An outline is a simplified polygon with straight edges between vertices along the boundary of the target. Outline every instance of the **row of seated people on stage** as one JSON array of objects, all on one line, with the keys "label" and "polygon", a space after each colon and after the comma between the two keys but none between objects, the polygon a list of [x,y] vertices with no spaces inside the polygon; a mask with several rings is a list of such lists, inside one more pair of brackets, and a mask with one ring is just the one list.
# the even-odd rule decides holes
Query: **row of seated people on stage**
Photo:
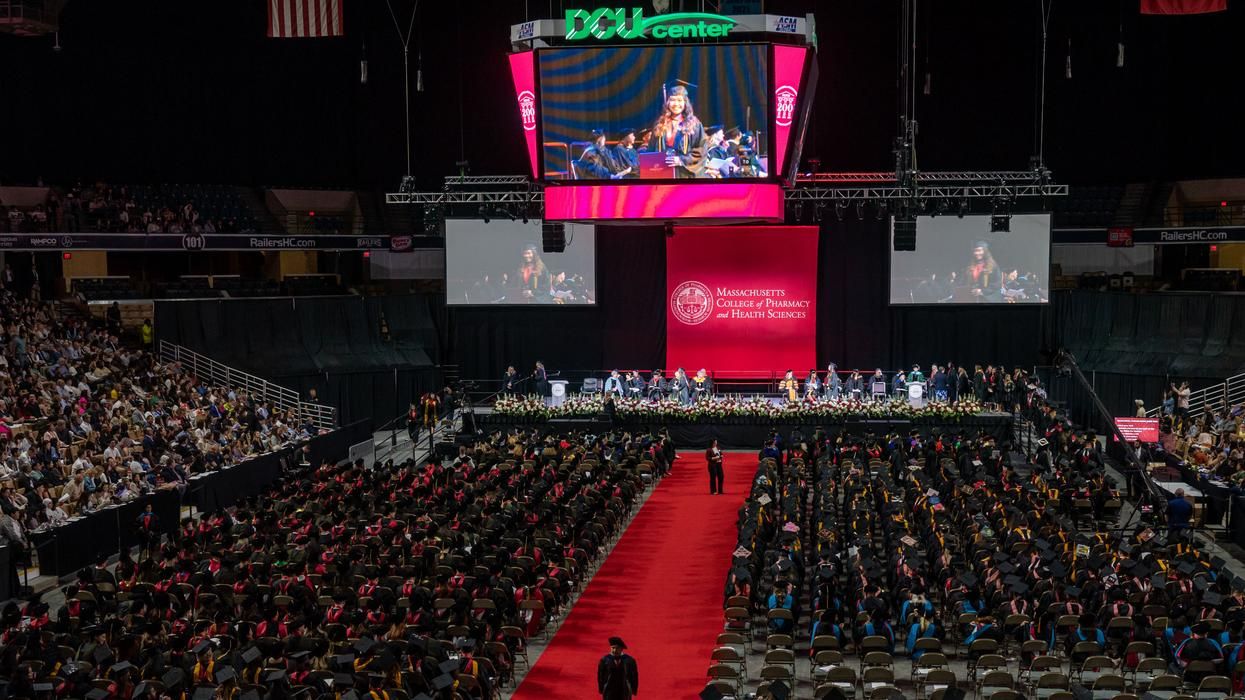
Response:
[{"label": "row of seated people on stage", "polygon": [[525,662],[528,640],[564,611],[645,487],[646,469],[660,476],[675,457],[672,443],[660,435],[617,432],[598,436],[545,434],[513,431],[484,437],[444,462],[294,465],[259,495],[242,499],[236,506],[186,520],[176,540],[137,554],[125,553],[114,568],[103,562],[81,571],[56,610],[37,597],[21,607],[11,603],[0,615],[0,671],[11,697],[91,697],[92,688],[105,690],[101,698],[215,697],[225,699],[314,697],[435,698],[491,698],[498,687],[512,682],[515,657]]},{"label": "row of seated people on stage", "polygon": [[[966,368],[952,363],[930,366],[927,376],[917,364],[906,372],[902,370],[887,375],[879,368],[866,376],[858,370],[841,371],[832,362],[824,374],[811,369],[802,381],[789,369],[778,383],[779,394],[788,401],[841,400],[877,400],[911,396],[912,387],[919,387],[918,397],[950,402],[968,400],[1010,411],[1045,397],[1045,391],[1039,378],[1018,367],[1009,373],[1003,366],[976,365],[971,375]],[[691,378],[681,366],[668,378],[662,369],[654,369],[646,379],[638,370],[612,370],[602,385],[602,393],[613,396],[654,401],[672,399],[684,404],[709,399],[714,395],[714,381],[707,371],[701,367]],[[517,374],[511,366],[503,378],[503,391],[515,391],[520,383]],[[540,394],[544,369],[539,363],[533,376],[538,378],[534,387]]]},{"label": "row of seated people on stage", "polygon": [[24,540],[24,531],[59,523],[67,518],[129,500],[161,488],[186,488],[192,474],[214,470],[308,437],[316,431],[292,414],[232,388],[207,384],[178,363],[161,363],[149,349],[127,347],[105,325],[60,316],[55,304],[19,299],[0,281],[0,485],[0,507],[14,518],[17,528],[10,539]]},{"label": "row of seated people on stage", "polygon": [[[929,668],[946,668],[944,655],[960,645],[967,650],[970,674],[1006,668],[999,653],[1019,655],[1021,672],[1064,671],[1064,686],[1086,666],[1101,666],[1109,673],[1171,674],[1195,689],[1207,676],[1232,674],[1234,689],[1243,689],[1238,664],[1245,655],[1245,584],[1179,530],[1164,533],[1158,514],[1117,524],[1118,498],[1091,435],[1075,429],[1065,418],[1045,414],[1038,427],[1048,437],[1040,452],[1024,462],[1011,459],[1011,447],[988,435],[920,434],[901,435],[819,434],[788,451],[766,447],[738,522],[738,539],[723,594],[728,633],[718,641],[749,652],[752,626],[763,623],[768,634],[790,635],[811,658],[816,678],[842,681],[841,655],[874,651],[908,655],[916,665],[929,653]],[[710,668],[710,676],[732,677],[730,669]],[[1111,499],[1094,506],[1096,493]]]}]

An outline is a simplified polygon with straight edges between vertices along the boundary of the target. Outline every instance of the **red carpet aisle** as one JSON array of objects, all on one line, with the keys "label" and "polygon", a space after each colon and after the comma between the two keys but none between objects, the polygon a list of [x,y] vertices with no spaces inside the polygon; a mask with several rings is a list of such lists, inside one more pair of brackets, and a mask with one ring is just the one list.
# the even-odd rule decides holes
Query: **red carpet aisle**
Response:
[{"label": "red carpet aisle", "polygon": [[704,671],[722,620],[722,594],[727,568],[736,540],[735,518],[757,464],[754,454],[727,454],[725,461],[725,495],[710,495],[704,454],[688,451],[678,460],[672,474],[659,484],[513,697],[522,700],[564,699],[587,700],[596,697],[595,674],[597,660],[608,651],[608,637],[621,635],[639,664],[641,698],[694,698],[705,685]]}]

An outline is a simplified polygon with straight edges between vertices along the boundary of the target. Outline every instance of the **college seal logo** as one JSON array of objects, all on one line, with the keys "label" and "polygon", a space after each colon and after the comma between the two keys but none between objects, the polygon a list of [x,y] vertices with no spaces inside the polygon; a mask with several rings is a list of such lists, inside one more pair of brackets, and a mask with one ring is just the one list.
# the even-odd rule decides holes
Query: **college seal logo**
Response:
[{"label": "college seal logo", "polygon": [[775,122],[778,126],[787,127],[792,123],[795,110],[796,100],[798,93],[794,87],[787,85],[782,85],[777,88],[775,92],[775,97],[776,111]]},{"label": "college seal logo", "polygon": [[534,94],[530,91],[526,91],[519,92],[518,101],[523,129],[530,131],[536,129],[536,103]]},{"label": "college seal logo", "polygon": [[699,282],[689,281],[679,285],[672,294],[670,304],[671,310],[676,319],[688,325],[696,325],[702,323],[711,316],[713,309],[713,301],[712,294],[708,287]]}]

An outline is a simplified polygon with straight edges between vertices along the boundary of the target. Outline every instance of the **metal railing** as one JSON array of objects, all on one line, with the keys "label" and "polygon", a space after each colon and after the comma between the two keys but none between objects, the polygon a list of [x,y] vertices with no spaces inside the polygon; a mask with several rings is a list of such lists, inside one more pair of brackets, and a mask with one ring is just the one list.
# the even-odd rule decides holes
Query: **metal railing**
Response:
[{"label": "metal railing", "polygon": [[210,384],[244,392],[252,397],[269,403],[278,410],[295,409],[299,420],[307,420],[318,429],[329,430],[335,428],[335,407],[302,401],[296,391],[226,365],[211,358],[178,345],[162,340],[159,344],[159,356],[162,362],[178,363],[202,380]]},{"label": "metal railing", "polygon": [[[1189,417],[1196,419],[1200,418],[1207,410],[1221,412],[1234,405],[1245,403],[1245,373],[1230,376],[1223,382],[1191,391],[1189,399]],[[1161,417],[1162,413],[1161,400],[1158,405],[1146,410],[1147,417]]]}]

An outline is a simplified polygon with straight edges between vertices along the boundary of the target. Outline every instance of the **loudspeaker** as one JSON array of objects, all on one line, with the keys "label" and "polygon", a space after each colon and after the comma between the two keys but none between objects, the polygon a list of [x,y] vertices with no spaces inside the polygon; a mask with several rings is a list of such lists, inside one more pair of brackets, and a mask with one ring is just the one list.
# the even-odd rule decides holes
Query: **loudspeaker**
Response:
[{"label": "loudspeaker", "polygon": [[893,220],[893,251],[916,251],[916,221],[914,217],[904,217],[896,216]]},{"label": "loudspeaker", "polygon": [[565,227],[563,223],[556,222],[552,223],[548,222],[542,222],[542,234],[543,252],[548,253],[559,253],[564,252],[566,243],[565,236]]}]

